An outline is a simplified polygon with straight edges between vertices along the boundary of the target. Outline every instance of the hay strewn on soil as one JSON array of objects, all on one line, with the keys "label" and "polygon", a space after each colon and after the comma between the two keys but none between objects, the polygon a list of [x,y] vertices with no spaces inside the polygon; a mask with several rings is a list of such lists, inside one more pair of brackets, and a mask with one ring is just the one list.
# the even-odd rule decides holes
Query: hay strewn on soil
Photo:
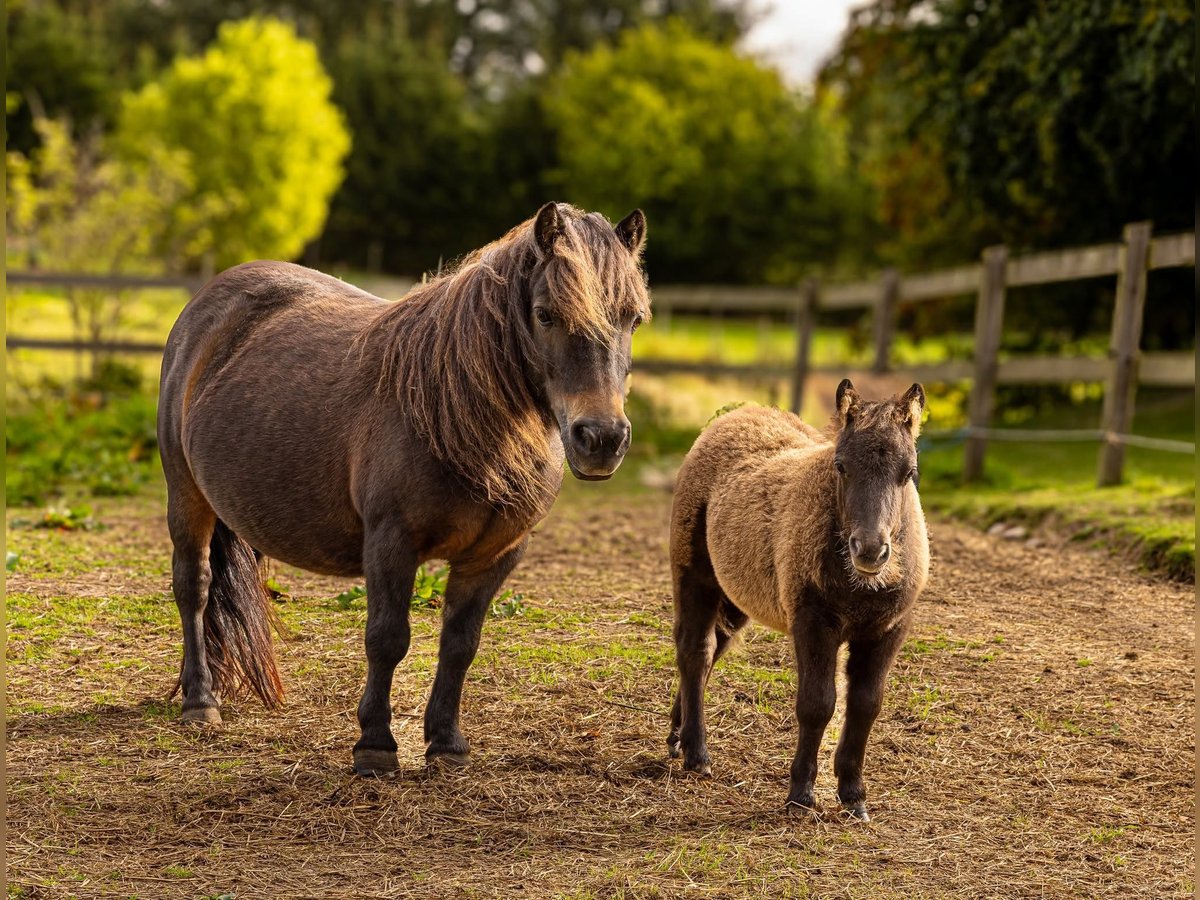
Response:
[{"label": "hay strewn on soil", "polygon": [[1193,893],[1193,596],[1191,587],[1148,579],[1111,560],[1068,546],[1028,550],[953,524],[933,522],[934,577],[920,607],[916,631],[892,676],[867,759],[872,825],[853,824],[836,815],[830,754],[837,727],[827,735],[818,795],[828,811],[817,820],[793,820],[781,813],[794,737],[789,642],[757,628],[718,668],[708,691],[714,778],[697,780],[666,760],[664,740],[673,662],[665,553],[667,498],[592,486],[570,493],[540,531],[511,585],[526,594],[527,616],[489,620],[464,699],[464,731],[474,741],[474,764],[464,772],[426,773],[419,724],[436,652],[437,613],[415,612],[413,651],[397,672],[394,727],[405,769],[397,778],[365,782],[350,775],[354,712],[363,677],[361,600],[345,612],[329,599],[351,584],[284,570],[278,576],[293,595],[281,607],[294,640],[281,650],[288,695],[284,710],[271,714],[246,700],[227,705],[223,729],[196,731],[177,724],[178,707],[162,701],[178,666],[178,627],[165,573],[170,551],[157,500],[111,503],[97,509],[109,531],[67,535],[9,531],[23,559],[8,581],[8,883],[20,896],[345,897],[1180,896]]}]

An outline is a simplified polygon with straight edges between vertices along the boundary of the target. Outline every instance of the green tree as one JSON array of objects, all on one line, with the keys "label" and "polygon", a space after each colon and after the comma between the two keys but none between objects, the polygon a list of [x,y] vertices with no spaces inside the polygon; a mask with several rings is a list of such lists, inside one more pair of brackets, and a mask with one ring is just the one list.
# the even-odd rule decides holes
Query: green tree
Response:
[{"label": "green tree", "polygon": [[332,84],[321,65],[314,44],[297,37],[289,25],[270,19],[248,19],[222,25],[216,41],[199,57],[178,58],[161,78],[124,99],[117,136],[120,149],[129,159],[144,159],[149,149],[159,146],[185,154],[193,185],[167,235],[176,240],[182,230],[197,234],[187,245],[191,257],[210,249],[221,267],[258,257],[294,258],[323,227],[331,197],[343,178],[342,162],[351,144],[342,114],[330,100]]},{"label": "green tree", "polygon": [[467,99],[467,85],[451,72],[436,48],[419,46],[403,36],[381,35],[345,42],[332,59],[329,67],[335,81],[334,99],[344,112],[356,139],[346,165],[347,179],[334,200],[321,253],[359,264],[365,263],[370,243],[378,244],[385,268],[414,274],[435,267],[440,256],[447,260],[493,237],[479,206],[488,199],[492,153],[483,116]]},{"label": "green tree", "polygon": [[857,13],[822,78],[842,94],[876,158],[900,165],[880,166],[877,180],[886,207],[902,197],[929,196],[931,183],[958,227],[966,225],[975,245],[1000,240],[1017,247],[1112,239],[1126,221],[1150,217],[1162,228],[1188,227],[1194,219],[1191,173],[1195,154],[1193,9],[1181,0],[1061,0],[1052,4],[1029,0],[877,0]]},{"label": "green tree", "polygon": [[699,281],[788,281],[806,268],[833,259],[845,221],[838,203],[842,178],[837,132],[825,120],[832,111],[819,109],[785,86],[778,73],[673,23],[624,32],[616,46],[600,45],[587,53],[570,56],[548,100],[551,122],[557,128],[563,194],[572,201],[617,215],[641,205],[649,216],[651,235],[647,259],[654,278]]},{"label": "green tree", "polygon": [[34,119],[37,115],[69,118],[76,126],[86,129],[103,122],[112,114],[111,64],[102,41],[82,18],[47,4],[9,3],[7,23],[6,89],[21,100],[6,110],[7,149],[29,154],[38,140]]},{"label": "green tree", "polygon": [[[155,151],[141,164],[131,164],[108,156],[99,131],[93,127],[77,140],[66,121],[37,117],[32,121],[39,139],[36,149],[29,155],[11,149],[6,155],[6,260],[10,266],[93,273],[158,273],[173,264],[157,238],[172,220],[175,206],[190,187],[186,162],[178,152]],[[66,296],[77,335],[95,341],[118,334],[128,299],[123,292],[100,289],[71,289]],[[19,294],[9,296],[9,303],[19,302]],[[98,370],[93,356],[93,375]]]}]

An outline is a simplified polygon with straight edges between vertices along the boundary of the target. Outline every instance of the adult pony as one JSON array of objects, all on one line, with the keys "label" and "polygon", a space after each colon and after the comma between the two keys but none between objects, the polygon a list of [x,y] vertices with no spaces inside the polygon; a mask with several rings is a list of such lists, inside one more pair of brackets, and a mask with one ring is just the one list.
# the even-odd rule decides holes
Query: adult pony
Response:
[{"label": "adult pony", "polygon": [[362,734],[352,753],[359,775],[381,774],[398,768],[389,699],[394,669],[410,647],[409,606],[416,568],[429,557],[450,561],[436,674],[424,721],[427,759],[464,764],[470,749],[458,725],[462,688],[491,598],[524,553],[532,527],[547,514],[562,483],[563,459],[579,479],[605,479],[618,468],[630,441],[630,427],[623,410],[632,332],[650,309],[640,258],[647,226],[639,209],[614,227],[602,216],[553,202],[499,240],[467,256],[458,267],[392,304],[313,270],[277,262],[255,262],[232,268],[210,281],[183,310],[168,339],[162,366],[158,432],[168,491],[168,525],[174,547],[172,583],[183,626],[182,719],[220,723],[219,699],[249,687],[270,708],[283,696],[271,642],[271,607],[258,564],[265,555],[314,572],[367,578],[366,685],[357,711]]},{"label": "adult pony", "polygon": [[798,743],[791,769],[788,808],[813,809],[818,747],[835,707],[835,665],[840,644],[848,642],[846,714],[834,760],[839,799],[857,819],[868,819],[862,775],[867,739],[881,707],[885,679],[909,629],[913,606],[928,577],[929,555],[926,527],[917,492],[916,440],[926,396],[918,383],[901,396],[878,402],[863,401],[846,379],[837,388],[831,433],[823,434],[789,413],[756,407],[740,409],[717,419],[696,441],[679,473],[673,506],[670,547],[675,603],[675,637],[680,683],[672,712],[668,743],[671,756],[683,755],[685,768],[709,774],[702,695],[714,664],[750,617],[793,638],[798,678],[796,709]]}]

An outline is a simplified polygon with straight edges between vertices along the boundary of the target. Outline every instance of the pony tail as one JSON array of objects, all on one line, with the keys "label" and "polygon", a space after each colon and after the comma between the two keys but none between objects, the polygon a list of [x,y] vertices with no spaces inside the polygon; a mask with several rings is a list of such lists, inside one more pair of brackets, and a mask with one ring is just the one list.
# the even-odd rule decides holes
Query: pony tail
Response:
[{"label": "pony tail", "polygon": [[210,544],[210,566],[212,575],[204,617],[205,649],[214,691],[221,698],[239,695],[248,690],[258,697],[268,709],[276,709],[282,704],[283,688],[273,649],[272,628],[278,630],[279,623],[271,595],[265,585],[260,561],[253,548],[218,519]]}]

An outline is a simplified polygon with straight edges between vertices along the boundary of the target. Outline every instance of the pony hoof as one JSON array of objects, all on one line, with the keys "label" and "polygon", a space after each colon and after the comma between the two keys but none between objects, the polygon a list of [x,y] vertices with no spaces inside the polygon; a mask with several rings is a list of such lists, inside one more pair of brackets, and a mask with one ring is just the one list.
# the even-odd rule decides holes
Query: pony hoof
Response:
[{"label": "pony hoof", "polygon": [[213,725],[220,725],[223,721],[219,709],[215,707],[194,707],[194,708],[183,710],[179,721],[190,724]]},{"label": "pony hoof", "polygon": [[668,745],[668,750],[669,758],[674,759],[681,758],[683,754],[681,746],[678,741],[670,742],[669,740]]},{"label": "pony hoof", "polygon": [[815,800],[810,800],[806,802],[793,800],[789,800],[785,806],[785,810],[786,814],[793,818],[810,819],[815,819],[819,817],[819,811],[816,806]]},{"label": "pony hoof", "polygon": [[712,776],[712,768],[710,762],[704,760],[703,762],[685,763],[684,767],[685,771],[693,772],[701,777],[708,778]]},{"label": "pony hoof", "polygon": [[452,752],[440,752],[426,755],[426,763],[428,768],[438,770],[457,770],[468,766],[470,761],[470,753]]},{"label": "pony hoof", "polygon": [[865,823],[869,823],[871,819],[864,802],[855,803],[844,807],[844,811],[848,816],[854,820]]},{"label": "pony hoof", "polygon": [[366,778],[379,777],[396,771],[399,767],[397,753],[393,751],[366,748],[368,749],[355,749],[353,753],[355,775]]}]

